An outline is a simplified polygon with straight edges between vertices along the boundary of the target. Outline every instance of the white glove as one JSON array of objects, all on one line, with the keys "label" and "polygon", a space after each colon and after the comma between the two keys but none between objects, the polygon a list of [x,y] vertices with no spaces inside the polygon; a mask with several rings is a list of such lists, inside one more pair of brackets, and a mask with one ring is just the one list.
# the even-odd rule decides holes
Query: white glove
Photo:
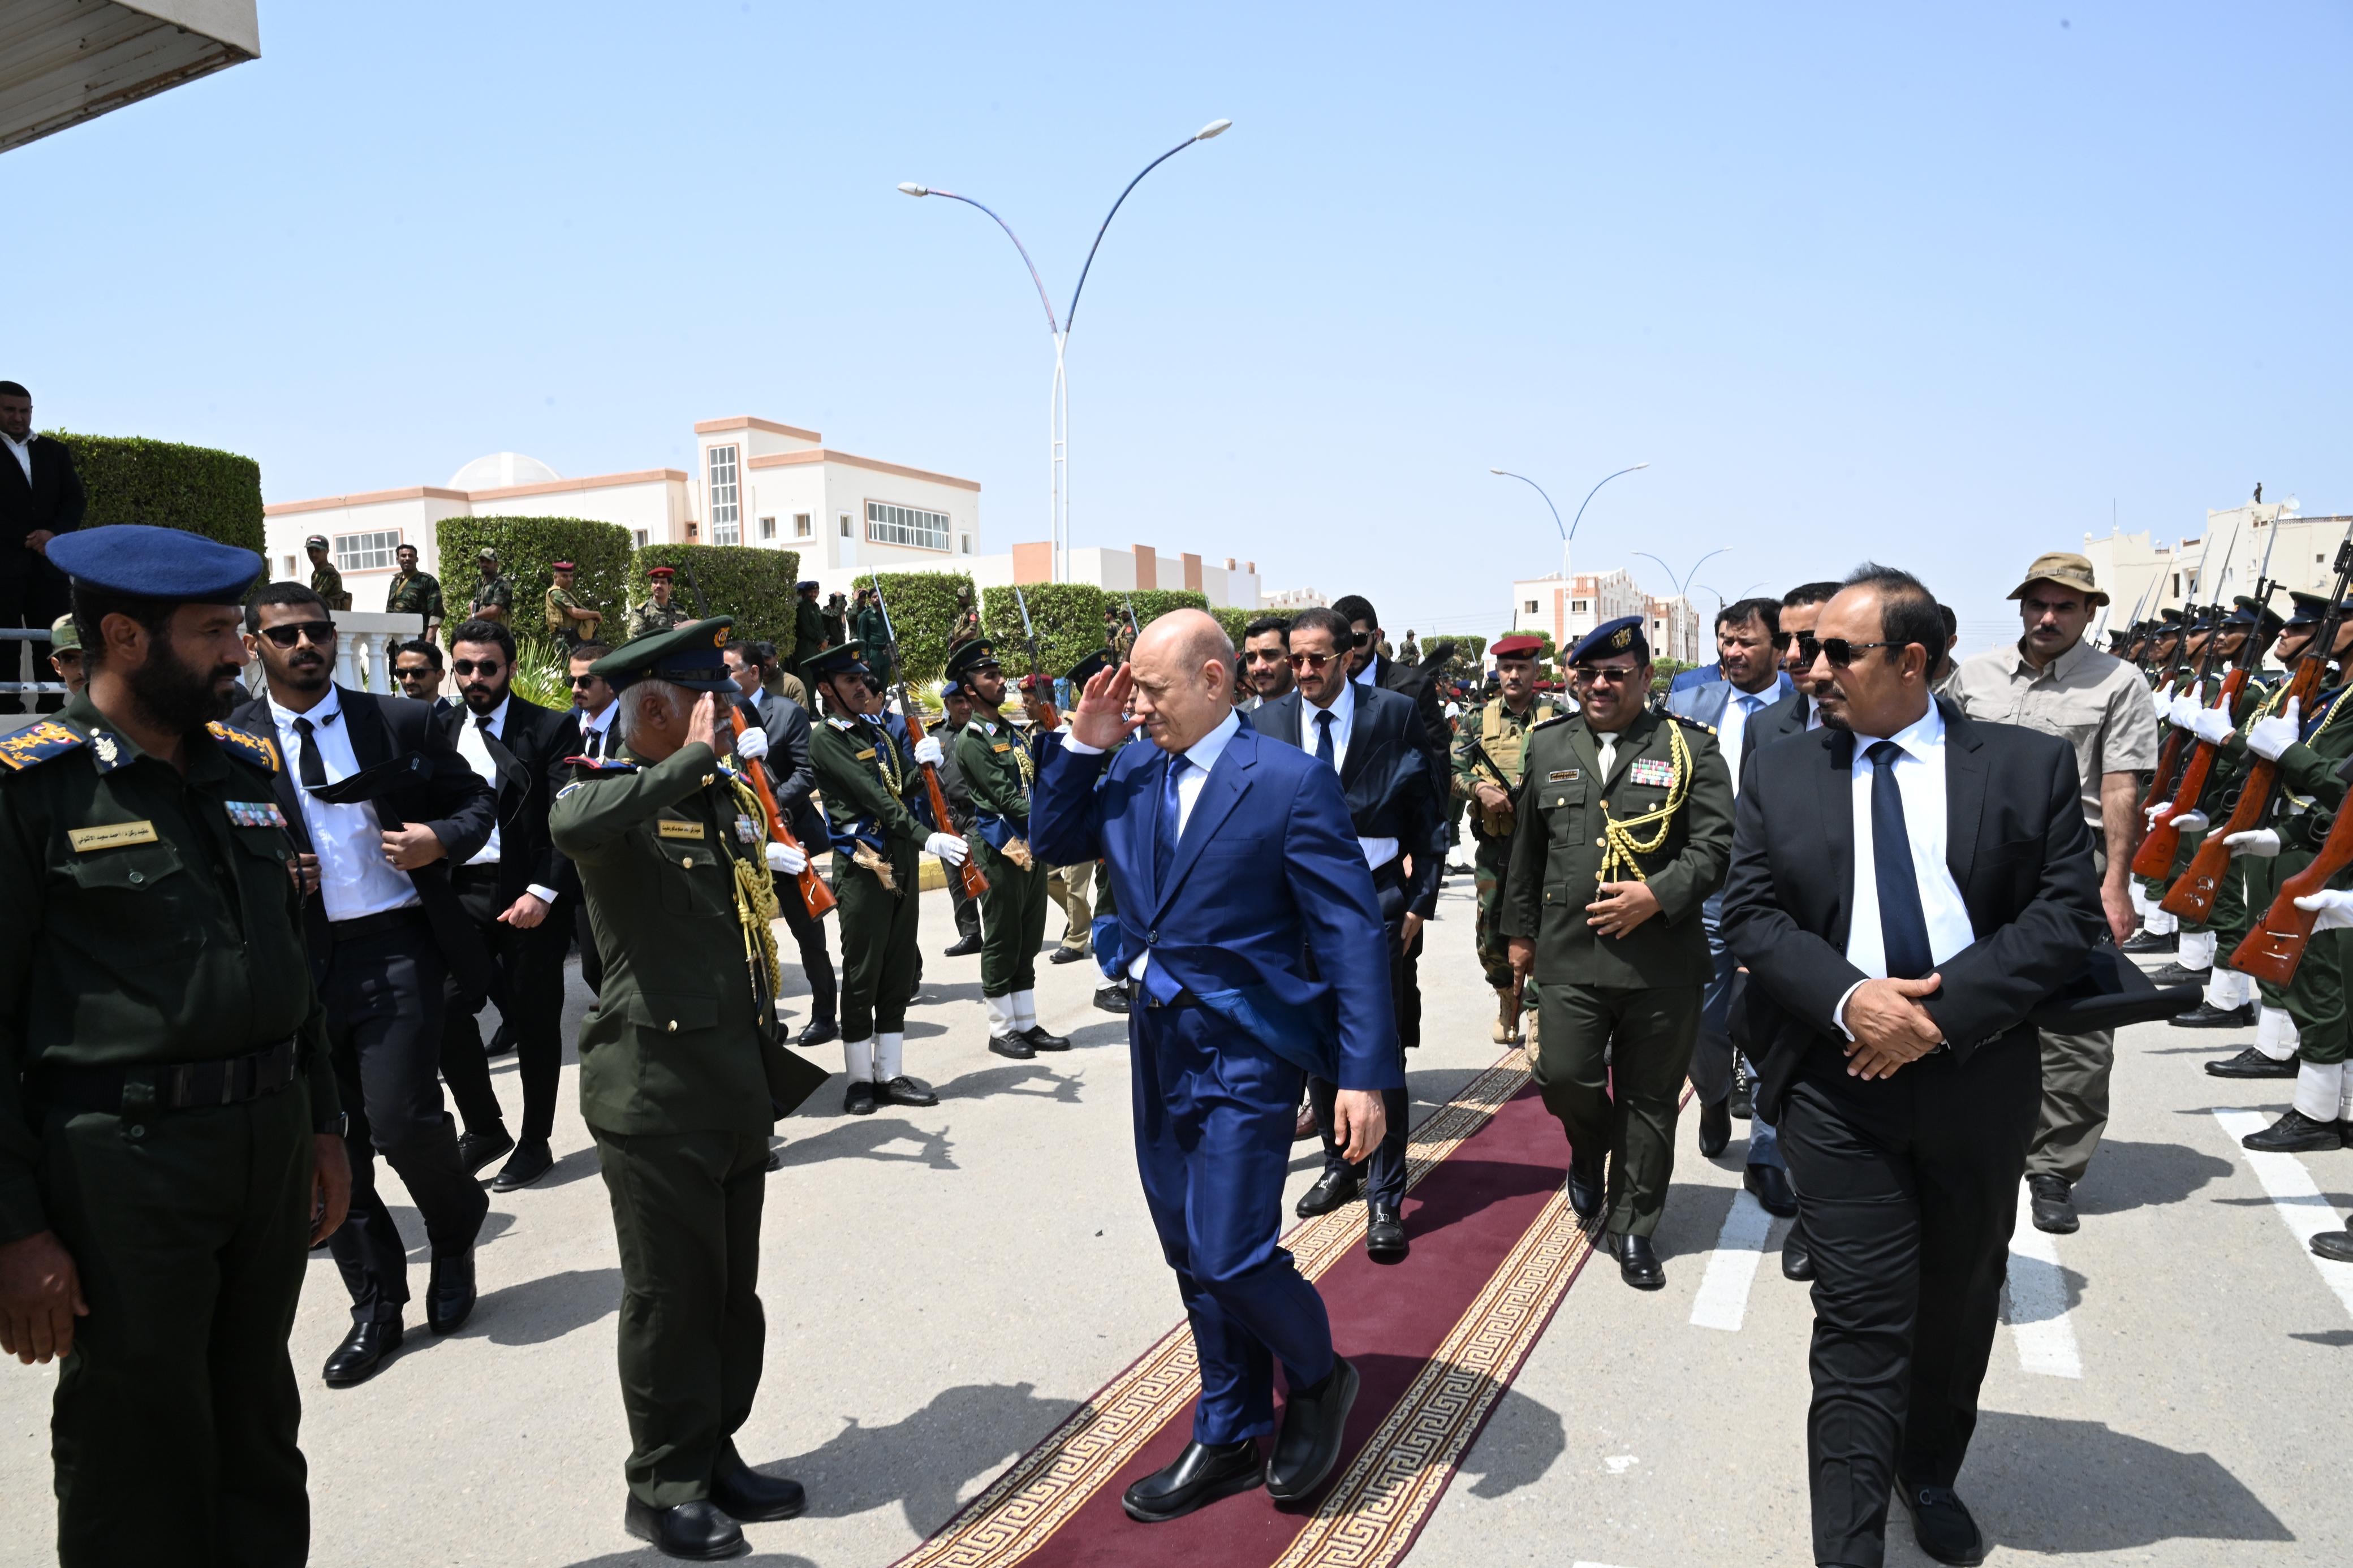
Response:
[{"label": "white glove", "polygon": [[924,852],[944,860],[952,866],[962,866],[968,857],[969,849],[965,838],[946,833],[934,832],[928,837],[924,845]]},{"label": "white glove", "polygon": [[2153,703],[2156,714],[2161,720],[2167,716],[2173,691],[2173,682],[2168,679],[2153,692]]},{"label": "white glove", "polygon": [[2148,820],[2150,829],[2153,830],[2173,812],[2175,806],[2171,801],[2162,801],[2157,805],[2147,808],[2145,814]]},{"label": "white glove", "polygon": [[914,744],[913,752],[915,763],[919,765],[941,765],[944,760],[944,749],[937,738],[927,734],[924,738]]},{"label": "white glove", "polygon": [[2263,760],[2276,762],[2287,748],[2296,742],[2300,736],[2299,699],[2289,698],[2279,714],[2260,719],[2248,729],[2247,747]]},{"label": "white glove", "polygon": [[2234,728],[2230,714],[2220,706],[2200,708],[2191,728],[2196,739],[2219,745],[2228,740]]},{"label": "white glove", "polygon": [[2281,852],[2282,842],[2277,833],[2271,829],[2263,828],[2235,833],[2226,836],[2224,842],[2232,857],[2246,856],[2262,858],[2274,858]]},{"label": "white glove", "polygon": [[2209,818],[2201,812],[2194,809],[2170,818],[2170,825],[2182,834],[2192,834],[2205,831],[2210,825]]},{"label": "white glove", "polygon": [[2194,728],[2197,715],[2201,710],[2202,706],[2194,696],[2185,694],[2174,698],[2169,706],[2167,716],[2169,722],[2179,729],[2190,730]]},{"label": "white glove", "polygon": [[796,877],[807,868],[809,862],[807,853],[799,847],[771,841],[765,847],[766,862],[772,872]]},{"label": "white glove", "polygon": [[2314,927],[2316,932],[2353,927],[2353,892],[2326,889],[2309,897],[2294,900],[2297,908],[2318,915]]},{"label": "white glove", "polygon": [[738,758],[748,762],[762,759],[767,754],[769,748],[768,742],[764,731],[757,727],[748,727],[734,738],[734,753]]}]

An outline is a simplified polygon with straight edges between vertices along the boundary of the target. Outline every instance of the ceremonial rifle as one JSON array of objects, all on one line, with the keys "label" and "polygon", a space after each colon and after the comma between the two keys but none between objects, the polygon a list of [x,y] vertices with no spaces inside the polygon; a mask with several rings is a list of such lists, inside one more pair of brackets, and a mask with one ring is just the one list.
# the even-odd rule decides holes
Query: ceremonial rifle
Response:
[{"label": "ceremonial rifle", "polygon": [[[955,826],[934,765],[922,763],[928,800],[937,831],[952,832]],[[925,735],[919,713],[905,679],[904,660],[893,660],[898,679],[894,682],[912,745],[922,742]],[[968,857],[958,868],[961,882],[968,896],[976,898],[988,890],[989,883],[978,866]],[[871,576],[886,637],[895,649],[895,634],[877,572]]]},{"label": "ceremonial rifle", "polygon": [[1123,594],[1123,602],[1131,632],[1131,658],[1134,643],[1140,639],[1140,627],[1133,608],[1132,596]]},{"label": "ceremonial rifle", "polygon": [[[2198,807],[2220,750],[2219,743],[2199,738],[2177,728],[2176,734],[2190,736],[2169,813],[2151,825],[2132,863],[2133,873],[2152,879],[2168,875],[2179,850],[2180,831],[2176,819]],[[2221,683],[2215,707],[2228,717],[2252,674],[2252,658],[2256,653],[2262,605],[2269,593],[2269,543],[2257,584],[2258,614]],[[2231,574],[2227,563],[2216,584],[2213,629],[2210,633],[2205,655],[2211,657],[2224,637],[2221,616],[2221,588]]]},{"label": "ceremonial rifle", "polygon": [[1016,584],[1013,588],[1024,629],[1024,637],[1029,667],[1029,678],[1025,683],[1025,709],[1040,733],[1059,728],[1060,716],[1049,696],[1052,688],[1042,673],[1039,648],[1031,619],[1019,586]]},{"label": "ceremonial rifle", "polygon": [[[2171,797],[2179,782],[2189,732],[2176,726],[2166,738],[2149,788],[2138,805],[2145,814]],[[2211,634],[2190,683],[2192,689],[2201,691],[2219,640]],[[2195,621],[2197,605],[2185,604],[2181,645],[2187,643],[2188,626]],[[2203,575],[2203,565],[2211,554],[2211,531],[2201,556],[2198,575]],[[2147,876],[2161,876],[2171,868],[2169,860]],[[2137,870],[2140,859],[2137,856],[2135,865]]]}]

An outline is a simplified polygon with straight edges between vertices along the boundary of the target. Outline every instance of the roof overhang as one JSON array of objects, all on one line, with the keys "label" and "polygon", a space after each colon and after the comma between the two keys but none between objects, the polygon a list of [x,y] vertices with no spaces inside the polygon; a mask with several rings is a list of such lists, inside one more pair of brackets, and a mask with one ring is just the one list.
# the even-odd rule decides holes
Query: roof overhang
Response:
[{"label": "roof overhang", "polygon": [[0,151],[26,143],[208,73],[259,57],[256,0],[9,0],[0,10]]}]

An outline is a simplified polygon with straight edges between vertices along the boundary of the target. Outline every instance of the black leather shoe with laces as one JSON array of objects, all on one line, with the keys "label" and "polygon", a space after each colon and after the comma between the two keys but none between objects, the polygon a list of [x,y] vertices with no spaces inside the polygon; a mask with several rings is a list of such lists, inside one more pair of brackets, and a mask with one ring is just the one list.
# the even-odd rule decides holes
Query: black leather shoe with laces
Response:
[{"label": "black leather shoe with laces", "polygon": [[2335,1121],[2316,1121],[2292,1108],[2269,1128],[2243,1136],[2242,1145],[2250,1151],[2274,1152],[2306,1152],[2340,1150],[2346,1145],[2342,1124]]},{"label": "black leather shoe with laces", "polygon": [[2230,1058],[2208,1061],[2204,1065],[2205,1073],[2218,1078],[2233,1079],[2293,1079],[2298,1075],[2297,1062],[2293,1056],[2284,1060],[2275,1060],[2251,1045]]}]

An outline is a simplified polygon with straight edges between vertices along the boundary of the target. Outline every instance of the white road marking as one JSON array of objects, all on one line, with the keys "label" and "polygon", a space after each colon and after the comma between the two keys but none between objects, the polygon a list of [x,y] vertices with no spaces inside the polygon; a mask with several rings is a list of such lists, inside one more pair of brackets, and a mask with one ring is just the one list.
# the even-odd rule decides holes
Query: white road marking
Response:
[{"label": "white road marking", "polygon": [[1773,1219],[1746,1187],[1737,1190],[1709,1258],[1689,1320],[1694,1326],[1737,1332],[1743,1326],[1746,1303]]},{"label": "white road marking", "polygon": [[2010,1244],[2003,1316],[2011,1329],[2022,1372],[2080,1380],[2084,1373],[2078,1345],[2067,1310],[2066,1286],[2052,1237],[2031,1226],[2030,1192],[2021,1180],[2017,1217]]},{"label": "white road marking", "polygon": [[[2323,1232],[2341,1228],[2339,1219],[2318,1189],[2303,1163],[2289,1153],[2249,1152],[2242,1146],[2239,1151],[2273,1202],[2279,1217],[2348,1311],[2353,1315],[2353,1265],[2320,1258],[2309,1250],[2310,1238]],[[2265,1129],[2271,1122],[2263,1114],[2247,1110],[2217,1108],[2214,1116],[2235,1146],[2246,1134]]]}]

